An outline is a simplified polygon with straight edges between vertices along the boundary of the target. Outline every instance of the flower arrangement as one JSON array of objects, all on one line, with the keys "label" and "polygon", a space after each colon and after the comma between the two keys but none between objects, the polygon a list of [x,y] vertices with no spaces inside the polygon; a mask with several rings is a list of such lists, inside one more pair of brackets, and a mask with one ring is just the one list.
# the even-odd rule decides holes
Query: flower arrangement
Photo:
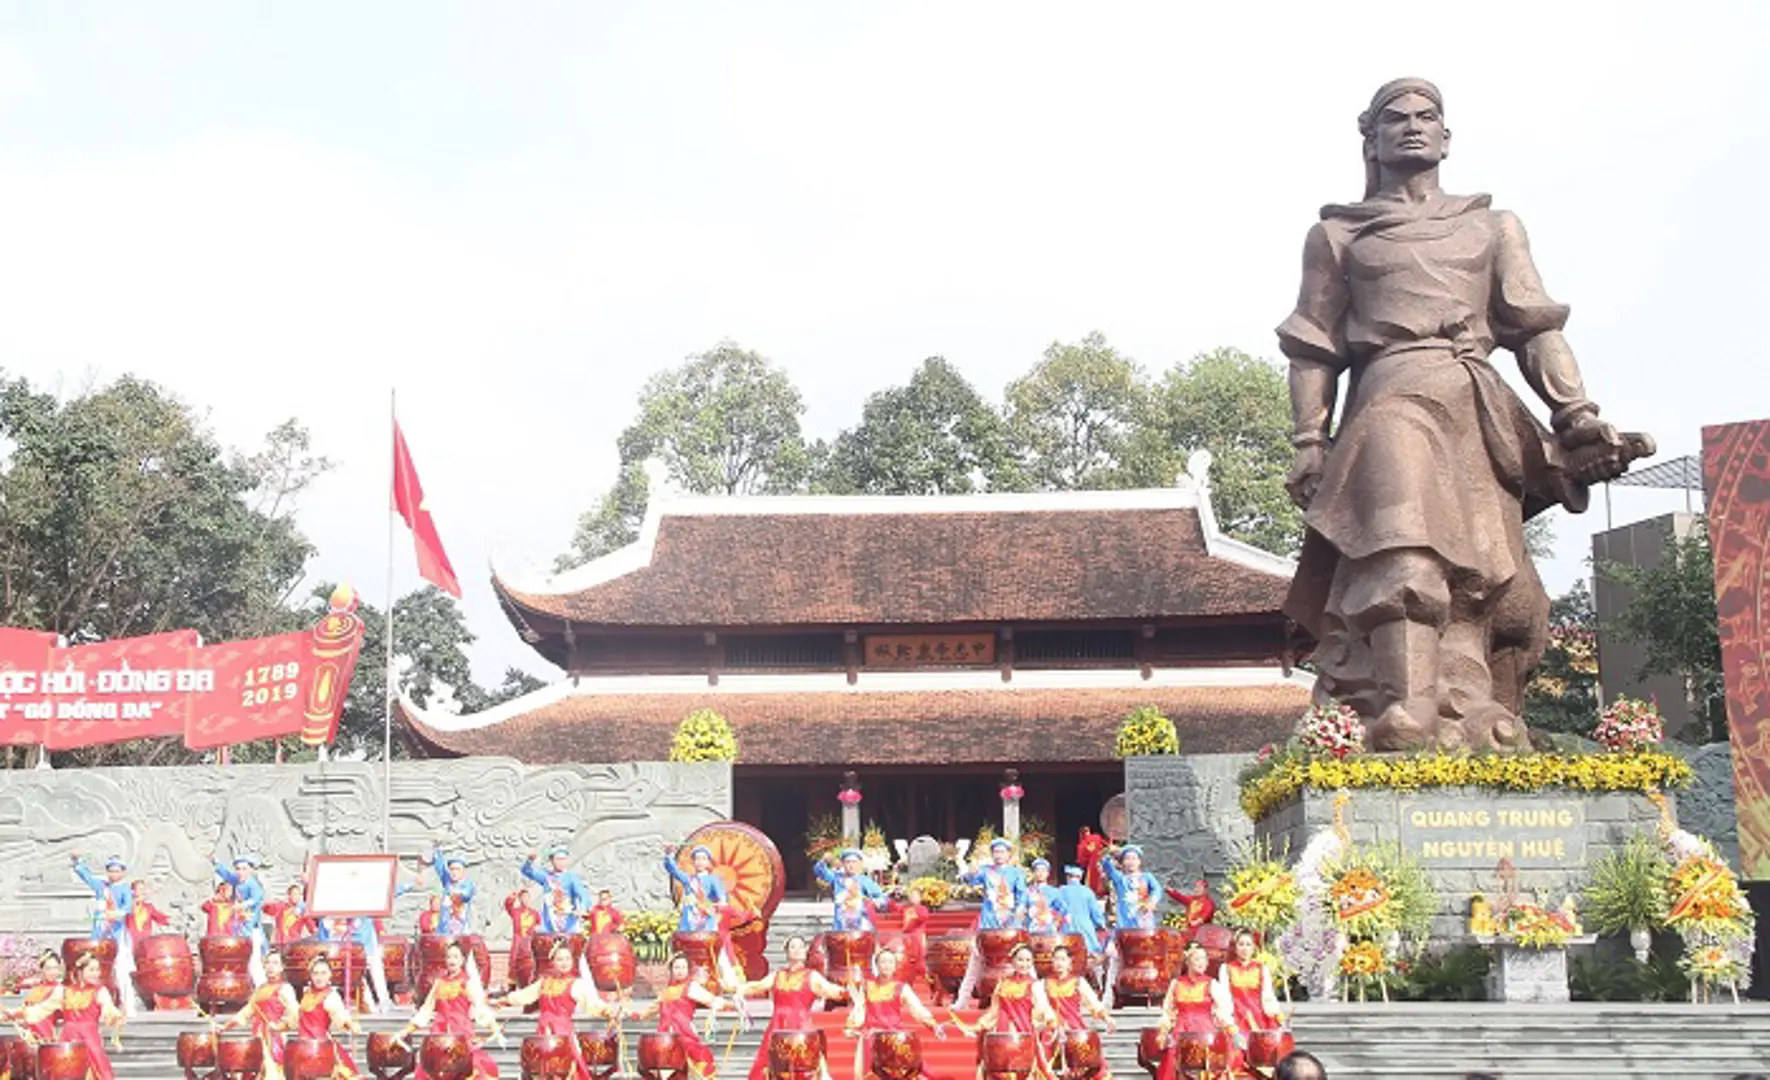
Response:
[{"label": "flower arrangement", "polygon": [[1241,848],[1220,889],[1223,902],[1217,908],[1216,919],[1228,926],[1253,930],[1264,940],[1295,922],[1300,891],[1296,878],[1272,852],[1266,842],[1258,841]]},{"label": "flower arrangement", "polygon": [[1017,801],[1024,797],[1024,788],[1018,784],[1009,784],[1001,788],[999,792],[1000,797],[1004,802]]},{"label": "flower arrangement", "polygon": [[1686,761],[1662,751],[1647,749],[1635,753],[1567,755],[1556,753],[1469,755],[1438,752],[1401,756],[1349,756],[1345,758],[1313,758],[1283,753],[1244,771],[1240,803],[1251,819],[1261,821],[1283,802],[1305,789],[1326,790],[1381,787],[1408,790],[1441,787],[1465,787],[1524,792],[1563,789],[1594,792],[1615,791],[1652,791],[1689,784],[1693,772]]},{"label": "flower arrangement", "polygon": [[809,861],[816,863],[837,852],[843,845],[840,820],[835,814],[825,814],[813,819],[805,835],[806,845],[806,854]]},{"label": "flower arrangement", "polygon": [[1377,979],[1389,970],[1389,962],[1382,949],[1376,942],[1366,940],[1350,945],[1342,955],[1339,962],[1339,971],[1342,976],[1353,979]]},{"label": "flower arrangement", "polygon": [[1328,884],[1326,877],[1327,869],[1346,852],[1349,834],[1338,817],[1346,796],[1342,793],[1336,800],[1336,821],[1334,826],[1321,829],[1312,836],[1292,869],[1298,891],[1295,920],[1276,938],[1275,945],[1288,970],[1300,980],[1312,999],[1323,1000],[1332,997],[1339,978],[1339,961],[1348,943],[1329,911],[1327,903]]},{"label": "flower arrangement", "polygon": [[1749,954],[1742,957],[1737,949],[1732,949],[1724,944],[1717,943],[1700,946],[1686,952],[1679,962],[1679,968],[1694,981],[1720,985],[1738,985],[1748,976]]},{"label": "flower arrangement", "polygon": [[722,715],[711,709],[700,709],[689,714],[675,730],[667,760],[675,763],[721,761],[735,761],[738,753],[736,737],[730,725]]},{"label": "flower arrangement", "polygon": [[1425,873],[1397,843],[1390,842],[1350,849],[1326,867],[1323,875],[1329,909],[1340,929],[1350,938],[1376,938],[1396,934],[1422,940],[1429,932],[1431,915],[1436,905],[1435,893]]},{"label": "flower arrangement", "polygon": [[666,960],[670,951],[672,938],[678,923],[677,914],[669,911],[640,911],[623,914],[622,932],[633,946],[636,960],[655,963]]},{"label": "flower arrangement", "polygon": [[1125,716],[1118,730],[1115,741],[1115,755],[1119,758],[1155,755],[1175,755],[1181,751],[1177,730],[1172,721],[1152,704],[1137,708]]},{"label": "flower arrangement", "polygon": [[38,961],[45,948],[34,939],[21,934],[0,934],[0,994],[16,993],[21,986],[36,977]]},{"label": "flower arrangement", "polygon": [[1682,933],[1692,932],[1715,938],[1733,936],[1741,933],[1752,912],[1731,870],[1713,853],[1705,851],[1684,858],[1673,868],[1667,880],[1666,896],[1668,903],[1665,925],[1670,929]]},{"label": "flower arrangement", "polygon": [[1663,722],[1654,705],[1650,702],[1620,697],[1604,709],[1592,734],[1593,740],[1612,752],[1633,753],[1659,746],[1664,738]]},{"label": "flower arrangement", "polygon": [[1521,947],[1536,949],[1564,948],[1579,929],[1559,912],[1550,911],[1534,904],[1515,904],[1506,913],[1504,924],[1505,935]]},{"label": "flower arrangement", "polygon": [[1312,706],[1299,721],[1293,737],[1293,745],[1306,755],[1322,755],[1339,759],[1364,751],[1365,730],[1358,714],[1349,706],[1331,700],[1325,703]]},{"label": "flower arrangement", "polygon": [[931,910],[939,909],[951,900],[953,889],[951,883],[932,877],[920,877],[909,883],[920,892],[924,904]]},{"label": "flower arrangement", "polygon": [[1670,869],[1664,880],[1665,911],[1664,926],[1678,934],[1686,947],[1679,966],[1694,980],[1693,996],[1705,996],[1710,985],[1728,985],[1735,995],[1749,987],[1751,962],[1755,946],[1755,917],[1731,869],[1708,840],[1674,826],[1666,800],[1656,793],[1652,796],[1661,809],[1660,835]]},{"label": "flower arrangement", "polygon": [[1018,847],[1021,858],[1027,862],[1037,858],[1049,857],[1054,844],[1054,838],[1047,823],[1037,815],[1027,815],[1022,818]]},{"label": "flower arrangement", "polygon": [[862,801],[862,794],[858,789],[845,787],[838,792],[837,799],[843,806],[856,806]]}]

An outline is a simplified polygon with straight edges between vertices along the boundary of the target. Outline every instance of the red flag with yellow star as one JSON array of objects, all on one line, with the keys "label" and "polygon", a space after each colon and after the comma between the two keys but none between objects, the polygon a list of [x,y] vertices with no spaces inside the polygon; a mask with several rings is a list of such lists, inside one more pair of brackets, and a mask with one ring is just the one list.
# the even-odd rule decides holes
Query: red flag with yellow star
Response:
[{"label": "red flag with yellow star", "polygon": [[394,507],[414,534],[419,575],[458,599],[462,596],[460,585],[443,548],[434,522],[426,506],[422,488],[403,434],[396,419],[394,425],[394,460],[393,497]]}]

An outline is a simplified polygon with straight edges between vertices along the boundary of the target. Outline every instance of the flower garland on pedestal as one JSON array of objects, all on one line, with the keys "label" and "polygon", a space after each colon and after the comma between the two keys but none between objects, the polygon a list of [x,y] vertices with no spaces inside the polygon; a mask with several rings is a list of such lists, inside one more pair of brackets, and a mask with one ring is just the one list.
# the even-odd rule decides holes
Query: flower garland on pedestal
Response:
[{"label": "flower garland on pedestal", "polygon": [[1740,991],[1750,987],[1751,962],[1755,949],[1755,917],[1732,871],[1709,841],[1674,825],[1666,799],[1656,792],[1651,796],[1661,810],[1660,836],[1672,868],[1665,882],[1666,913],[1664,925],[1681,937],[1686,950],[1678,965],[1692,980],[1692,999],[1705,1001],[1714,987],[1727,986],[1736,1002]]}]

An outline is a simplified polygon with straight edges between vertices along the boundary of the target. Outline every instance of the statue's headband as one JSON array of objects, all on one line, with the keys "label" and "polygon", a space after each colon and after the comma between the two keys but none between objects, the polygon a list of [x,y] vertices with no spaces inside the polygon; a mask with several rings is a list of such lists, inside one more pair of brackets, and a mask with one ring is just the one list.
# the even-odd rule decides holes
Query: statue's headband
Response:
[{"label": "statue's headband", "polygon": [[1410,77],[1390,81],[1379,88],[1374,95],[1367,110],[1359,115],[1359,131],[1366,136],[1372,135],[1376,119],[1384,107],[1398,98],[1412,92],[1428,97],[1441,112],[1443,108],[1443,95],[1434,84],[1422,78]]}]

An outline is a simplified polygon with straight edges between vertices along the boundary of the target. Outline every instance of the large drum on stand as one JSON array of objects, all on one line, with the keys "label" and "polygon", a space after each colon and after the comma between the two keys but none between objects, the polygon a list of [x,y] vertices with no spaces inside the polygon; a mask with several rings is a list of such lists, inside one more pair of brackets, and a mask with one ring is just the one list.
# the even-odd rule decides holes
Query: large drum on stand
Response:
[{"label": "large drum on stand", "polygon": [[586,948],[586,938],[581,934],[554,934],[542,932],[534,932],[529,935],[529,944],[535,978],[539,978],[552,972],[552,954],[555,948],[562,945],[569,949],[572,962],[572,970],[575,977]]},{"label": "large drum on stand", "polygon": [[425,1074],[433,1080],[467,1080],[474,1071],[471,1042],[466,1036],[433,1034],[424,1037],[419,1053],[420,1064]]},{"label": "large drum on stand", "polygon": [[1098,1032],[1091,1030],[1067,1030],[1061,1034],[1053,1065],[1055,1073],[1070,1080],[1091,1080],[1103,1071],[1104,1059]]},{"label": "large drum on stand", "polygon": [[409,1045],[397,1039],[394,1032],[376,1032],[369,1035],[366,1053],[369,1070],[380,1080],[403,1080],[413,1072],[417,1064],[415,1055]]},{"label": "large drum on stand", "polygon": [[955,998],[967,972],[975,940],[968,935],[935,936],[927,940],[925,956],[929,976],[941,999],[949,1002]]},{"label": "large drum on stand", "polygon": [[597,989],[605,993],[631,990],[635,983],[637,972],[636,958],[630,940],[622,933],[603,933],[588,936],[585,952],[586,959],[592,980]]},{"label": "large drum on stand", "polygon": [[481,986],[489,989],[491,985],[491,972],[490,953],[483,939],[476,935],[462,935],[456,936],[424,934],[418,938],[417,972],[415,976],[417,1001],[421,1003],[428,998],[431,984],[446,971],[446,951],[451,942],[461,945],[467,965],[477,968]]},{"label": "large drum on stand", "polygon": [[864,981],[870,970],[876,947],[876,936],[870,931],[831,931],[823,934],[826,957],[825,977],[840,987],[846,987],[857,981]]},{"label": "large drum on stand", "polygon": [[411,939],[400,936],[389,936],[379,939],[383,970],[389,994],[400,999],[406,998],[412,992],[411,957]]},{"label": "large drum on stand", "polygon": [[1162,928],[1152,929],[1120,929],[1116,934],[1119,956],[1119,967],[1115,989],[1116,1001],[1126,1004],[1146,1005],[1159,1003],[1165,994],[1169,977],[1169,950],[1170,932]]},{"label": "large drum on stand", "polygon": [[367,954],[363,945],[356,941],[322,941],[312,938],[305,938],[284,945],[281,950],[285,965],[285,978],[298,997],[306,992],[309,982],[309,966],[316,957],[325,957],[330,967],[330,982],[339,992],[348,1006],[359,1001],[367,980]]},{"label": "large drum on stand", "polygon": [[216,1041],[209,1032],[187,1032],[179,1033],[176,1043],[176,1060],[187,1080],[207,1080],[217,1069]]},{"label": "large drum on stand", "polygon": [[687,1072],[687,1059],[685,1048],[673,1033],[651,1033],[640,1036],[638,1048],[638,1063],[639,1073],[643,1080],[684,1080]]},{"label": "large drum on stand", "polygon": [[1153,1080],[1159,1076],[1161,1064],[1165,1051],[1158,1028],[1151,1027],[1142,1029],[1138,1042],[1137,1058],[1138,1064],[1148,1072]]},{"label": "large drum on stand", "polygon": [[1027,942],[1028,937],[1025,931],[1016,929],[979,930],[975,939],[982,958],[982,966],[976,989],[977,1000],[985,1002],[990,1000],[997,982],[1013,973],[1011,955],[1016,947]]},{"label": "large drum on stand", "polygon": [[565,1080],[573,1075],[575,1068],[572,1036],[537,1034],[524,1038],[520,1050],[520,1073],[523,1080]]},{"label": "large drum on stand", "polygon": [[263,1068],[263,1045],[255,1035],[247,1034],[220,1035],[216,1041],[216,1066],[218,1074],[228,1080],[257,1080]]},{"label": "large drum on stand", "polygon": [[[1225,927],[1207,923],[1196,927],[1191,936],[1191,941],[1197,943],[1205,952],[1209,962],[1206,973],[1210,977],[1215,978],[1221,965],[1231,957],[1233,946],[1233,932]],[[1172,974],[1180,974],[1181,968],[1176,964],[1172,970]]]},{"label": "large drum on stand", "polygon": [[779,1030],[770,1034],[766,1048],[767,1072],[769,1080],[813,1080],[820,1075],[820,1067],[826,1053],[826,1038],[823,1030]]},{"label": "large drum on stand", "polygon": [[1188,1080],[1193,1077],[1216,1076],[1227,1066],[1229,1047],[1227,1034],[1214,1031],[1177,1031],[1172,1034],[1178,1077]]},{"label": "large drum on stand", "polygon": [[1038,1068],[1037,1059],[1036,1036],[1015,1032],[987,1032],[982,1037],[980,1058],[985,1080],[1028,1080]]},{"label": "large drum on stand", "polygon": [[329,1080],[337,1065],[336,1047],[330,1039],[298,1037],[288,1037],[285,1043],[283,1069],[288,1080]]},{"label": "large drum on stand", "polygon": [[676,931],[672,937],[672,949],[686,958],[692,971],[699,969],[705,970],[709,987],[716,993],[723,993],[732,988],[724,987],[718,962],[719,938],[715,932],[702,932]]},{"label": "large drum on stand", "polygon": [[[704,845],[712,856],[713,870],[726,885],[731,905],[756,914],[757,918],[732,929],[731,936],[733,949],[746,979],[757,980],[768,974],[769,966],[764,957],[768,925],[785,891],[785,870],[778,849],[766,834],[743,822],[724,821],[707,824],[691,832],[681,844],[676,857],[679,866],[686,872],[692,872],[692,850]],[[672,878],[671,888],[674,901],[680,904],[681,888]]]},{"label": "large drum on stand", "polygon": [[620,1056],[620,1036],[614,1031],[601,1028],[591,1031],[580,1032],[577,1036],[580,1052],[593,1080],[611,1080],[618,1069]]},{"label": "large drum on stand", "polygon": [[85,1044],[77,1042],[47,1042],[39,1044],[36,1051],[36,1075],[39,1080],[87,1080],[90,1070],[90,1058]]},{"label": "large drum on stand", "polygon": [[36,1047],[20,1037],[10,1045],[8,1058],[11,1080],[34,1080],[36,1065]]},{"label": "large drum on stand", "polygon": [[1247,1065],[1253,1068],[1275,1070],[1278,1064],[1295,1049],[1292,1034],[1287,1030],[1273,1029],[1269,1030],[1256,1030],[1249,1033],[1246,1060]]},{"label": "large drum on stand", "polygon": [[1072,959],[1072,973],[1078,976],[1085,975],[1089,956],[1083,936],[1078,933],[1040,934],[1030,936],[1029,942],[1033,952],[1036,972],[1039,978],[1048,978],[1051,974],[1052,955],[1058,946],[1067,947]]},{"label": "large drum on stand", "polygon": [[194,996],[197,1004],[206,1014],[217,1015],[236,1011],[249,1001],[253,988],[248,968],[254,951],[251,939],[241,936],[209,936],[198,940],[202,970]]},{"label": "large drum on stand", "polygon": [[195,961],[187,941],[181,934],[159,934],[143,938],[134,945],[135,981],[136,987],[146,1001],[161,1007],[163,999],[170,999],[165,1005],[190,998],[194,992],[196,980]]},{"label": "large drum on stand", "polygon": [[886,1080],[917,1080],[923,1068],[923,1055],[918,1033],[909,1031],[880,1031],[872,1034],[870,1040],[871,1071]]},{"label": "large drum on stand", "polygon": [[94,941],[87,938],[68,938],[63,941],[61,952],[63,963],[70,980],[74,977],[77,961],[89,954],[97,957],[100,967],[102,984],[110,990],[114,1000],[120,1008],[122,1001],[115,978],[115,964],[117,953],[117,941],[110,939]]}]

